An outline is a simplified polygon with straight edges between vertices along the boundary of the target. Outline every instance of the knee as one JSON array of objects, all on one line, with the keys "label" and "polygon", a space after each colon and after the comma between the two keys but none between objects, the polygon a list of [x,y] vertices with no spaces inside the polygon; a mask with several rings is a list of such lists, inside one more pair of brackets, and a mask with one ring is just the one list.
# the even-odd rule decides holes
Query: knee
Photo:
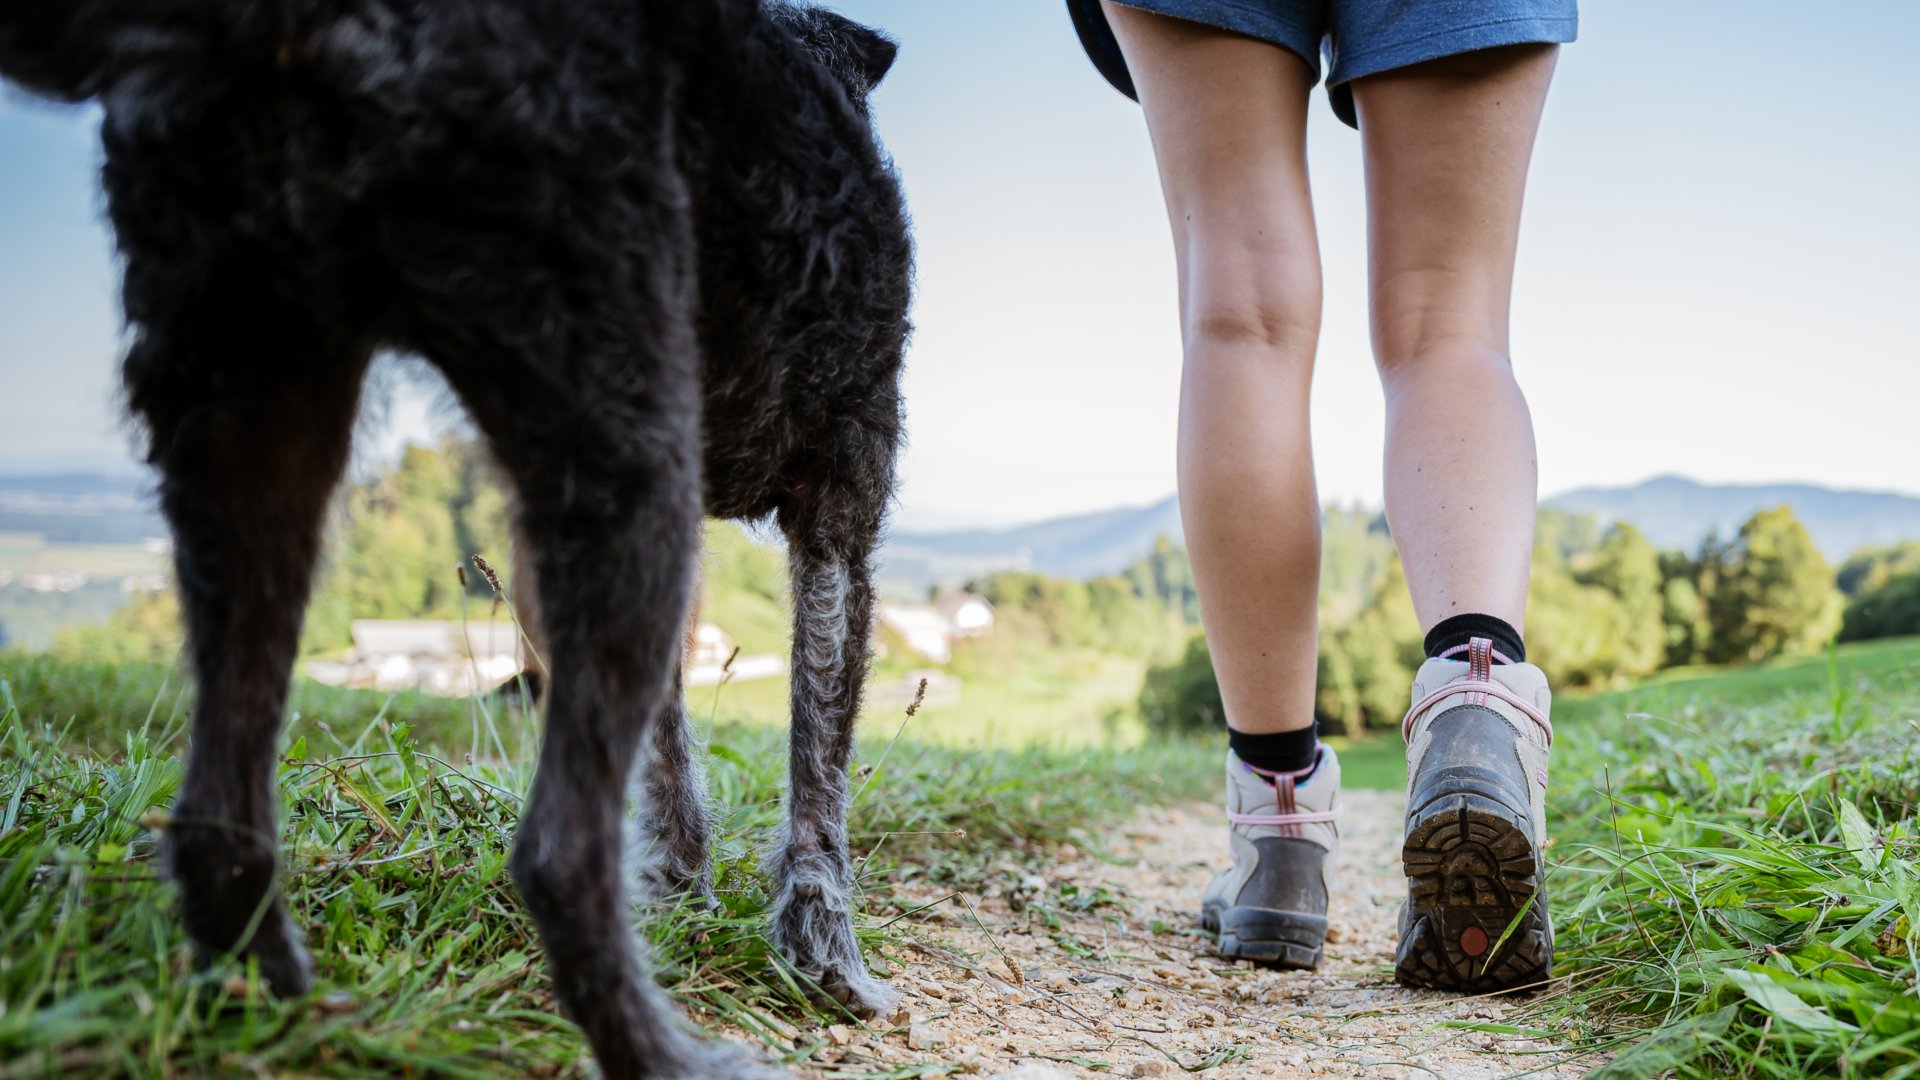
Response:
[{"label": "knee", "polygon": [[1317,304],[1306,305],[1284,299],[1215,303],[1193,309],[1185,319],[1185,336],[1189,361],[1198,359],[1217,349],[1253,349],[1291,360],[1311,359],[1317,343],[1319,313]]},{"label": "knee", "polygon": [[1189,363],[1220,351],[1254,352],[1289,365],[1310,363],[1317,344],[1321,317],[1321,286],[1317,261],[1298,253],[1237,249],[1227,253],[1194,253],[1205,260],[1189,274],[1185,295],[1183,330]]}]

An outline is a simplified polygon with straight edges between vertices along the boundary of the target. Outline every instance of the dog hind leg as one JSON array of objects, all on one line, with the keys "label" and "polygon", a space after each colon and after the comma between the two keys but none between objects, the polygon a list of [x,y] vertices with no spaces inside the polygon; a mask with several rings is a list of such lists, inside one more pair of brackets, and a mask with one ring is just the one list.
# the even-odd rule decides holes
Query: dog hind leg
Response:
[{"label": "dog hind leg", "polygon": [[172,530],[177,585],[197,687],[186,770],[163,845],[189,935],[205,950],[251,956],[272,991],[286,997],[306,992],[311,974],[299,932],[284,911],[278,888],[277,800],[274,777],[277,742],[328,502],[347,461],[352,423],[370,350],[338,339],[276,300],[258,267],[213,266],[200,296],[172,296],[165,305],[145,303],[143,288],[161,276],[194,281],[194,275],[162,275],[136,258],[129,264],[129,309],[138,333],[124,365],[129,405],[148,430],[150,462],[160,471],[159,501]]},{"label": "dog hind leg", "polygon": [[536,923],[561,1008],[588,1036],[603,1074],[617,1080],[662,1077],[726,1080],[767,1075],[747,1054],[692,1038],[664,991],[653,984],[632,930],[623,865],[627,785],[649,729],[669,702],[697,548],[700,518],[698,409],[690,332],[662,287],[612,317],[577,311],[577,298],[531,297],[543,307],[508,312],[516,324],[550,325],[571,351],[565,357],[521,357],[502,343],[518,340],[503,326],[477,342],[447,337],[448,350],[435,356],[517,489],[518,527],[527,544],[546,652],[546,732],[509,866],[518,891]]},{"label": "dog hind leg", "polygon": [[[656,897],[684,897],[713,907],[710,845],[713,811],[709,798],[701,744],[694,733],[686,702],[683,667],[676,665],[669,697],[654,724],[650,757],[643,774],[642,805],[639,827],[647,878]],[[697,619],[698,601],[690,603],[686,631],[690,640]]]},{"label": "dog hind leg", "polygon": [[789,543],[794,611],[789,778],[785,826],[769,864],[777,891],[772,938],[784,957],[826,995],[862,1017],[883,1013],[897,999],[892,987],[870,973],[861,954],[851,920],[854,884],[846,822],[849,806],[848,771],[863,683],[869,659],[873,594],[870,561],[880,517],[877,497],[868,512],[823,513],[818,505],[783,521]]}]

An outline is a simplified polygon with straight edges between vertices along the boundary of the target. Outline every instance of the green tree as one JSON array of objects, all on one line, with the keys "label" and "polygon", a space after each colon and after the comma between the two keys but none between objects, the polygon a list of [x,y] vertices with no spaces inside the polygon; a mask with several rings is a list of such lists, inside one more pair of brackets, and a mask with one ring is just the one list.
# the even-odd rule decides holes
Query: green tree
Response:
[{"label": "green tree", "polygon": [[1334,625],[1353,619],[1372,602],[1396,557],[1383,513],[1329,506],[1322,514],[1322,546],[1319,597],[1320,616],[1323,624]]},{"label": "green tree", "polygon": [[1632,677],[1648,674],[1660,667],[1666,654],[1667,632],[1663,617],[1663,576],[1659,552],[1636,528],[1623,522],[1609,526],[1598,547],[1574,576],[1580,585],[1602,589],[1614,599],[1618,609],[1610,613],[1612,641],[1607,678]]},{"label": "green tree", "polygon": [[1881,588],[1894,578],[1920,572],[1920,541],[1906,541],[1899,544],[1862,549],[1848,558],[1837,571],[1836,583],[1841,592],[1851,599]]},{"label": "green tree", "polygon": [[57,633],[50,648],[53,654],[64,659],[120,663],[140,662],[171,663],[180,653],[185,638],[177,596],[173,591],[141,592],[116,611],[102,624],[70,628]]},{"label": "green tree", "polygon": [[1894,577],[1854,598],[1845,609],[1839,641],[1857,641],[1920,633],[1920,571]]},{"label": "green tree", "polygon": [[1156,538],[1151,552],[1122,573],[1138,596],[1156,599],[1164,607],[1176,613],[1186,622],[1197,625],[1199,621],[1198,599],[1187,551],[1163,534]]},{"label": "green tree", "polygon": [[1150,727],[1166,731],[1191,732],[1219,730],[1225,724],[1225,709],[1204,634],[1194,632],[1176,661],[1148,668],[1139,700],[1142,716]]},{"label": "green tree", "polygon": [[1551,508],[1541,508],[1536,515],[1535,542],[1537,551],[1542,549],[1551,552],[1556,561],[1570,560],[1597,549],[1602,541],[1601,523],[1591,515],[1573,513]]},{"label": "green tree", "polygon": [[1366,727],[1391,727],[1399,723],[1409,703],[1409,691],[1413,676],[1424,659],[1422,635],[1398,557],[1388,561],[1384,576],[1366,607],[1354,618],[1321,630],[1315,712],[1327,730],[1354,734]]},{"label": "green tree", "polygon": [[1529,604],[1527,634],[1529,660],[1548,671],[1559,685],[1590,686],[1611,682],[1623,669],[1625,657],[1622,639],[1630,624],[1622,602],[1606,589],[1581,583],[1548,542],[1537,545],[1529,582]]},{"label": "green tree", "polygon": [[1700,662],[1707,654],[1712,633],[1701,585],[1701,565],[1682,552],[1670,551],[1660,554],[1661,592],[1661,615],[1665,645],[1661,668]]},{"label": "green tree", "polygon": [[1717,580],[1706,602],[1713,635],[1708,657],[1717,662],[1753,662],[1780,654],[1815,652],[1839,630],[1843,602],[1832,571],[1808,533],[1788,507],[1760,511],[1743,524],[1735,540],[1718,559]]}]

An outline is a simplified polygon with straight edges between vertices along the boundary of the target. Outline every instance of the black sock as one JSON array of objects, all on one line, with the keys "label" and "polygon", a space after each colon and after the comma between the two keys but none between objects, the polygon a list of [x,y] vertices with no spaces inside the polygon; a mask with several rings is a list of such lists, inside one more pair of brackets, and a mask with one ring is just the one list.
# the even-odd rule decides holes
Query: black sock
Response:
[{"label": "black sock", "polygon": [[1494,649],[1513,663],[1523,663],[1526,657],[1524,643],[1519,632],[1502,619],[1487,614],[1471,613],[1454,616],[1442,621],[1426,634],[1424,641],[1425,652],[1429,659],[1438,657],[1449,650],[1466,645],[1474,638],[1485,638],[1491,641]]},{"label": "black sock", "polygon": [[1243,763],[1267,772],[1299,772],[1315,765],[1318,744],[1315,728],[1311,725],[1300,730],[1265,734],[1249,734],[1228,728],[1229,744],[1232,751]]}]

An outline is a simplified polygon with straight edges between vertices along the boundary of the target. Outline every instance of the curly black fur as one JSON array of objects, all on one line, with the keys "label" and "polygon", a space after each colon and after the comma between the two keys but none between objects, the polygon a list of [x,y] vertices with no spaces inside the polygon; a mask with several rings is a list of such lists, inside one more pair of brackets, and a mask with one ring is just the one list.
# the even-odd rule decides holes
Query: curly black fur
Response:
[{"label": "curly black fur", "polygon": [[125,262],[124,308],[134,334],[123,372],[175,536],[177,573],[199,688],[189,761],[168,841],[187,926],[205,947],[248,952],[282,994],[308,987],[308,960],[276,893],[274,750],[327,501],[343,469],[363,374],[376,349],[416,352],[444,372],[516,487],[548,644],[548,731],[511,867],[542,934],[560,998],[611,1077],[742,1076],[757,1068],[683,1036],[630,944],[620,877],[622,793],[651,718],[660,716],[650,808],[682,887],[703,888],[707,813],[674,699],[674,675],[702,514],[776,519],[789,540],[796,590],[793,758],[788,823],[773,859],[779,894],[773,935],[790,963],[831,996],[868,1011],[888,1001],[853,944],[844,818],[848,751],[867,660],[872,554],[894,477],[911,257],[901,189],[873,134],[865,97],[893,60],[891,41],[825,11],[757,0],[0,0],[0,75],[46,97],[103,102],[107,206]]}]

